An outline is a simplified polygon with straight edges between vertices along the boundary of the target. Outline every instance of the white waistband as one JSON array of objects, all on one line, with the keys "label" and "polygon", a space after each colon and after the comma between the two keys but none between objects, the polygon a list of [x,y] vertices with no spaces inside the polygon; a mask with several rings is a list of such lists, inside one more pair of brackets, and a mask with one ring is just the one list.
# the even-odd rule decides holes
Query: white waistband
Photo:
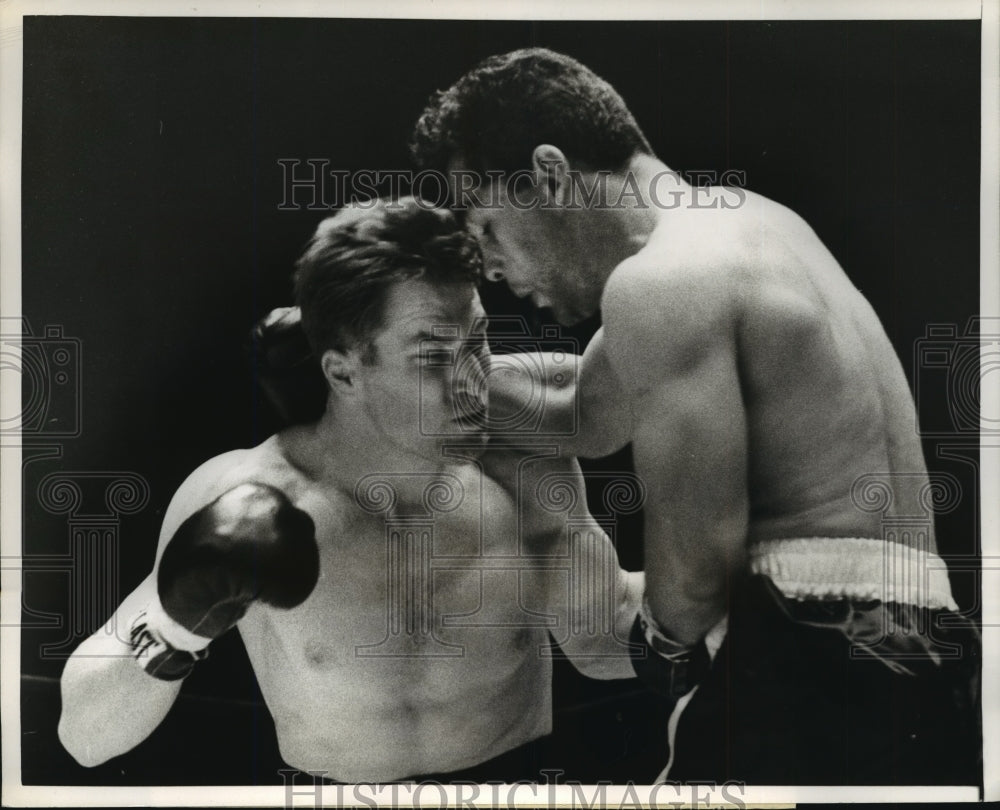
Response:
[{"label": "white waistband", "polygon": [[874,538],[836,538],[817,537],[763,541],[749,547],[751,572],[769,577],[785,596],[796,599],[815,599],[846,598],[903,603],[931,609],[958,609],[952,595],[945,563],[937,554],[927,550]]}]

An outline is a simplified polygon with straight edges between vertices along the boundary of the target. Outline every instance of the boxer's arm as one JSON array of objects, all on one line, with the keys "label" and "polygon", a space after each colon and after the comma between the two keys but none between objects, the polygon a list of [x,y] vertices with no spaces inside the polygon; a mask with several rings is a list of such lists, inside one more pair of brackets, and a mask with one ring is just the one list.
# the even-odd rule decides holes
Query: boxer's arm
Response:
[{"label": "boxer's arm", "polygon": [[725,614],[730,575],[743,564],[749,511],[746,411],[740,384],[733,291],[726,287],[727,274],[717,270],[655,274],[642,267],[619,269],[609,283],[602,301],[609,361],[616,367],[634,404],[636,425],[633,440],[636,467],[649,493],[645,514],[644,545],[647,595],[655,618],[673,639],[683,644],[695,643]]},{"label": "boxer's arm", "polygon": [[574,525],[568,582],[564,577],[554,584],[553,598],[558,608],[569,595],[569,603],[566,607],[568,635],[562,633],[557,640],[562,651],[582,674],[595,679],[620,679],[636,677],[627,646],[629,636],[640,607],[645,585],[645,573],[626,571],[620,567],[616,551],[608,535],[591,519],[586,525]]},{"label": "boxer's arm", "polygon": [[622,397],[622,387],[604,353],[602,328],[593,337],[582,356],[551,352],[492,355],[489,381],[492,434],[499,441],[531,441],[538,435],[540,441],[557,444],[564,456],[594,458],[609,455],[628,444],[631,425],[631,413]]},{"label": "boxer's arm", "polygon": [[[167,681],[151,676],[137,662],[130,640],[130,625],[136,616],[157,594],[155,566],[154,571],[126,598],[106,624],[81,643],[67,662],[61,677],[62,708],[58,729],[59,738],[66,749],[82,766],[93,767],[132,749],[152,733],[169,711],[180,690],[182,681]],[[186,517],[215,497],[221,471],[232,467],[237,454],[226,454],[205,464],[182,484],[167,509],[160,535],[157,556],[158,561],[167,543]]]},{"label": "boxer's arm", "polygon": [[62,708],[57,733],[62,744],[78,763],[87,767],[96,766],[137,746],[159,725],[173,704],[181,688],[181,681],[164,681],[151,677],[136,663],[128,638],[131,619],[156,596],[155,575],[150,575],[127,597],[104,627],[82,642],[67,662],[61,677]]},{"label": "boxer's arm", "polygon": [[491,437],[495,445],[535,443],[536,439],[550,445],[559,436],[559,444],[563,445],[563,438],[572,441],[577,419],[576,391],[579,360],[578,355],[546,352],[519,352],[491,355],[489,375],[489,409]]},{"label": "boxer's arm", "polygon": [[603,325],[595,334],[588,345],[580,361],[579,378],[576,391],[579,413],[579,426],[573,446],[574,455],[589,458],[597,458],[609,455],[625,447],[631,440],[632,426],[632,411],[629,401],[623,394],[627,390],[607,355],[605,332]]},{"label": "boxer's arm", "polygon": [[[540,458],[522,467],[520,487],[524,530],[529,551],[547,558],[545,585],[548,608],[558,619],[559,624],[552,634],[562,651],[580,672],[590,677],[602,679],[635,678],[626,643],[639,609],[644,588],[644,573],[626,571],[620,567],[615,547],[605,532],[589,513],[583,476],[577,460],[565,458]],[[553,559],[561,564],[551,566]]]}]

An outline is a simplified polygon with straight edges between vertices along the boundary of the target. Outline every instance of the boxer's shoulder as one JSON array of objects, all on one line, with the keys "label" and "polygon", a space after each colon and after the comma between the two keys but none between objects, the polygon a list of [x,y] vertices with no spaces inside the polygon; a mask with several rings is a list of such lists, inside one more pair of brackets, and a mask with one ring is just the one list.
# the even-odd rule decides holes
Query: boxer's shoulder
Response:
[{"label": "boxer's shoulder", "polygon": [[171,537],[184,520],[215,501],[224,494],[244,484],[262,484],[288,492],[287,479],[277,474],[272,459],[273,450],[263,445],[252,448],[229,451],[206,460],[187,476],[175,492],[165,513],[161,531],[161,541]]},{"label": "boxer's shoulder", "polygon": [[688,280],[716,281],[728,285],[738,285],[759,279],[773,265],[792,263],[821,246],[818,237],[801,216],[781,203],[748,191],[742,191],[738,206],[689,206],[678,208],[656,228],[646,244],[624,264],[635,272],[642,267],[648,272]]},{"label": "boxer's shoulder", "polygon": [[174,501],[182,503],[194,511],[213,501],[225,492],[241,484],[250,482],[252,475],[251,471],[254,466],[254,450],[241,449],[226,452],[211,458],[199,465],[184,481],[175,493]]},{"label": "boxer's shoulder", "polygon": [[657,253],[641,252],[618,266],[609,279],[602,297],[601,308],[607,357],[623,382],[649,380],[651,372],[660,369],[684,370],[699,362],[708,354],[731,348],[734,327],[739,317],[739,293],[729,279],[727,269],[721,265],[709,270],[701,260],[683,264],[659,262]]},{"label": "boxer's shoulder", "polygon": [[293,491],[304,477],[284,452],[275,435],[266,441],[252,448],[232,450],[213,457],[199,465],[185,480],[177,490],[174,500],[186,506],[192,512],[214,501],[221,495],[243,484],[261,484],[281,490],[294,499]]}]

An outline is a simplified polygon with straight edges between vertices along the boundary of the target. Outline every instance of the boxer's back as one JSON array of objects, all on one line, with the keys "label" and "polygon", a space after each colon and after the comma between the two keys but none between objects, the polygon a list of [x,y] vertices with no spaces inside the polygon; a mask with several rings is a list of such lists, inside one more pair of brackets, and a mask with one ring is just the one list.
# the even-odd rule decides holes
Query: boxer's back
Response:
[{"label": "boxer's back", "polygon": [[517,550],[496,548],[504,537],[517,538],[509,498],[489,479],[482,485],[472,465],[455,465],[438,477],[458,484],[462,501],[453,511],[429,512],[401,507],[388,514],[377,510],[379,490],[372,491],[372,510],[361,509],[356,498],[295,468],[273,440],[257,449],[259,468],[315,520],[321,555],[321,577],[311,597],[295,611],[280,612],[255,604],[239,626],[262,691],[275,722],[283,758],[293,766],[345,781],[390,780],[469,767],[549,732],[551,723],[551,663],[537,652],[547,641],[546,631],[518,628],[518,577],[508,577],[508,589],[501,595],[477,561],[482,553],[513,553]]},{"label": "boxer's back", "polygon": [[861,478],[873,475],[893,489],[893,508],[897,514],[921,514],[920,492],[927,479],[910,391],[899,360],[874,311],[807,224],[789,209],[749,192],[740,209],[679,211],[678,220],[665,235],[655,234],[643,253],[666,258],[665,273],[724,274],[721,284],[729,291],[721,317],[733,330],[728,350],[735,354],[736,372],[745,420],[749,518],[748,541],[790,537],[882,537],[882,515]]},{"label": "boxer's back", "polygon": [[873,309],[807,224],[788,209],[759,197],[749,197],[744,247],[752,261],[740,298],[738,340],[741,379],[748,420],[751,540],[781,537],[883,536],[883,515],[866,481],[877,480],[892,489],[895,514],[920,514],[919,496],[927,476],[917,432],[912,396],[896,353]]}]

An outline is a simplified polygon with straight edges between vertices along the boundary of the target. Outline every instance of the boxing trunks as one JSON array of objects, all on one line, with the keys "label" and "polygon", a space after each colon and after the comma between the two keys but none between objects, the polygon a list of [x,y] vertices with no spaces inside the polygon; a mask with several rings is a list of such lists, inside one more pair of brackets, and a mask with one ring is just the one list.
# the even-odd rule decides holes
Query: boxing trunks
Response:
[{"label": "boxing trunks", "polygon": [[[536,782],[547,782],[547,777],[541,772],[547,767],[544,761],[549,737],[542,737],[517,747],[486,761],[462,770],[449,772],[418,775],[399,780],[391,780],[380,784],[399,784],[432,782],[442,784],[456,783],[460,782],[482,784],[490,782],[511,784],[519,781]],[[335,779],[326,777],[315,777],[309,773],[301,772],[294,781],[298,784],[321,783],[331,785],[346,784]]]},{"label": "boxing trunks", "polygon": [[[668,726],[670,759],[657,781],[741,781],[749,784],[808,785],[965,785],[979,783],[981,748],[979,713],[980,638],[974,624],[956,610],[943,561],[935,554],[872,538],[809,538],[763,542],[750,549],[749,569],[732,581],[728,616],[705,639],[706,658],[693,654],[694,671],[685,676],[698,684],[678,699]],[[664,635],[645,608],[632,629],[637,674],[653,689],[670,695],[678,680],[672,665],[658,654]]]}]

